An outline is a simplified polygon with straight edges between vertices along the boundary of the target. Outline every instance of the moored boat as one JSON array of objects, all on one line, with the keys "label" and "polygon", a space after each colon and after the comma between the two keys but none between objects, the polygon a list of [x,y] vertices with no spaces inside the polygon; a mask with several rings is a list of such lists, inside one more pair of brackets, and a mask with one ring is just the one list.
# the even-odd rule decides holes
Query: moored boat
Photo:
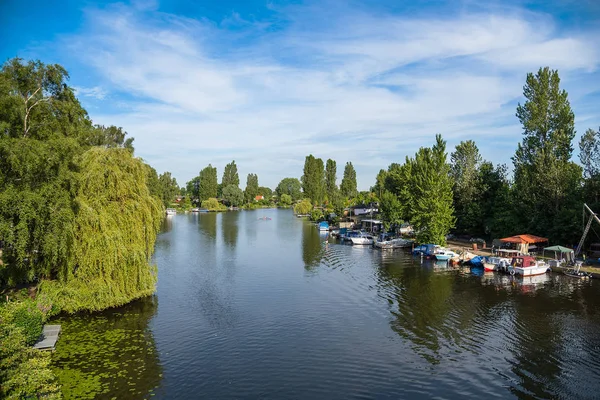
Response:
[{"label": "moored boat", "polygon": [[506,271],[512,275],[531,276],[544,274],[548,271],[549,267],[544,261],[540,261],[531,256],[520,256],[518,257],[513,257],[511,263],[506,267]]},{"label": "moored boat", "polygon": [[329,226],[328,222],[324,221],[322,222],[320,222],[317,227],[319,231],[329,231]]},{"label": "moored boat", "polygon": [[458,259],[459,255],[456,253],[450,250],[442,248],[440,248],[435,251],[434,256],[438,261],[448,261],[452,259]]},{"label": "moored boat", "polygon": [[484,271],[488,272],[501,270],[503,266],[507,267],[510,263],[510,259],[499,257],[492,256],[490,257],[486,257],[483,262]]},{"label": "moored boat", "polygon": [[176,214],[176,210],[172,208],[167,208],[166,211],[166,215],[174,215]]},{"label": "moored boat", "polygon": [[381,235],[378,239],[374,241],[374,246],[381,249],[390,249],[403,248],[408,247],[412,245],[412,240],[401,238],[391,238],[384,236],[386,235]]},{"label": "moored boat", "polygon": [[364,233],[357,236],[354,236],[350,237],[350,239],[353,245],[372,245],[373,243],[373,238],[371,235],[365,234]]}]

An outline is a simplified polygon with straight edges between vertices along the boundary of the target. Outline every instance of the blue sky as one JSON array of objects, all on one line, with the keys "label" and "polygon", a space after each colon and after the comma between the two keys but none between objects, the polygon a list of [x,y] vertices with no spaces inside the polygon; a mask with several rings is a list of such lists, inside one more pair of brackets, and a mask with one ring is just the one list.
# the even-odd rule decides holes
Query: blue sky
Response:
[{"label": "blue sky", "polygon": [[3,0],[0,5],[0,54],[3,60],[16,56],[65,65],[81,100],[95,123],[121,125],[135,140],[136,153],[160,171],[170,170],[182,186],[210,162],[217,167],[220,176],[226,163],[235,158],[243,186],[247,172],[258,173],[260,185],[275,187],[282,177],[300,177],[305,155],[337,160],[339,183],[346,161],[354,162],[360,190],[372,185],[378,170],[413,154],[421,146],[430,146],[438,132],[448,141],[449,153],[460,140],[474,139],[485,159],[509,165],[522,131],[515,116],[526,74],[546,65],[558,70],[575,112],[578,135],[600,125],[600,0],[514,1],[253,1],[194,1],[190,0],[110,2],[64,0],[60,2]]}]

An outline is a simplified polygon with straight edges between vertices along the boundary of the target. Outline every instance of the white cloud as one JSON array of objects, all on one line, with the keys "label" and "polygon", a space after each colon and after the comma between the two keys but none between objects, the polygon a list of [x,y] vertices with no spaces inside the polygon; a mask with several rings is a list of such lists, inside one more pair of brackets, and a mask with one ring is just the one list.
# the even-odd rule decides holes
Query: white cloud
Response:
[{"label": "white cloud", "polygon": [[101,100],[105,99],[105,98],[108,93],[106,90],[98,86],[90,87],[90,88],[74,86],[73,88],[77,95],[80,96],[89,97]]},{"label": "white cloud", "polygon": [[[142,20],[128,8],[121,8],[90,12],[91,30],[69,40],[75,50],[94,48],[94,52],[74,51],[101,74],[113,92],[120,92],[128,103],[127,111],[92,115],[96,122],[123,126],[135,139],[137,153],[159,170],[171,170],[182,184],[210,162],[221,170],[228,161],[235,158],[241,173],[257,172],[262,184],[273,186],[284,176],[301,176],[304,157],[309,154],[337,160],[340,170],[348,159],[356,165],[360,187],[366,189],[373,183],[376,171],[431,143],[435,133],[442,133],[451,146],[464,139],[477,139],[484,155],[495,161],[508,162],[510,156],[486,147],[493,138],[500,138],[512,152],[521,136],[512,105],[506,106],[520,97],[525,74],[547,64],[587,83],[587,92],[600,89],[599,81],[580,77],[595,76],[599,60],[598,39],[558,32],[551,19],[530,14],[514,15],[477,14],[441,19],[410,19],[400,16],[373,16],[355,12],[339,16],[324,25],[314,25],[309,15],[295,14],[291,25],[283,31],[267,32],[263,22],[252,23],[233,13],[221,24],[156,13]],[[91,95],[92,90],[101,88],[79,89],[80,95]],[[240,29],[229,32],[231,24]]]}]

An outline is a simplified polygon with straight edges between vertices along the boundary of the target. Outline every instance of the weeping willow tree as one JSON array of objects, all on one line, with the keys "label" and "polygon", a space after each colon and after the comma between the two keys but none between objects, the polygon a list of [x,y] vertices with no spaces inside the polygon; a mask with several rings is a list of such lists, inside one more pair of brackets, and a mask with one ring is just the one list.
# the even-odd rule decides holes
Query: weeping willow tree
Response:
[{"label": "weeping willow tree", "polygon": [[77,161],[79,171],[74,202],[76,211],[74,223],[74,238],[69,261],[59,275],[60,281],[47,281],[42,284],[42,290],[50,294],[64,311],[73,312],[80,310],[98,310],[125,304],[135,299],[153,294],[156,282],[156,268],[149,264],[163,213],[162,205],[159,199],[150,195],[146,182],[147,172],[143,163],[132,156],[131,152],[122,148],[93,148],[82,154]]}]

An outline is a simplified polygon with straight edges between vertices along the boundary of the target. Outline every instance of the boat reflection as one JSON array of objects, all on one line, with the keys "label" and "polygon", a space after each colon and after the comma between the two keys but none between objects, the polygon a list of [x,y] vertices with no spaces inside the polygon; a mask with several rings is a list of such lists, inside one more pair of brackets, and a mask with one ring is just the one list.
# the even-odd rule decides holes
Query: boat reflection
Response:
[{"label": "boat reflection", "polygon": [[512,290],[517,290],[523,293],[533,292],[543,287],[552,281],[552,276],[548,274],[524,277],[520,276],[513,276],[496,272],[487,272],[481,273],[479,270],[475,275],[480,276],[482,285],[487,286],[494,286],[501,288]]}]

